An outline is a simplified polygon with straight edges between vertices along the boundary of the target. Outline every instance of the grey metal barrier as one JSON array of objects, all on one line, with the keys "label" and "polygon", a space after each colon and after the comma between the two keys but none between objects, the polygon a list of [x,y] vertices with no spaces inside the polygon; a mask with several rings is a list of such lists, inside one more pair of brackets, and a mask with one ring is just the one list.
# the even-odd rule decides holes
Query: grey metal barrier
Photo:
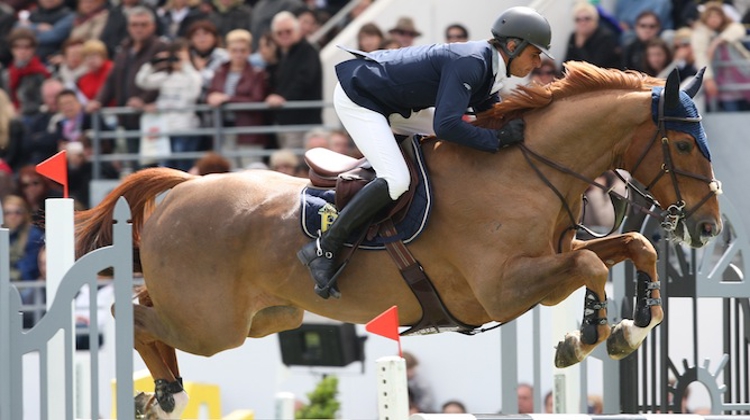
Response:
[{"label": "grey metal barrier", "polygon": [[[226,136],[241,134],[266,134],[296,132],[304,132],[321,127],[328,130],[337,129],[341,127],[320,124],[276,125],[233,127],[225,127],[222,123],[225,112],[240,111],[268,111],[282,109],[295,109],[324,108],[333,106],[330,102],[318,101],[290,101],[278,108],[272,108],[264,102],[250,103],[229,103],[216,107],[203,104],[185,108],[173,109],[161,109],[160,112],[171,111],[189,111],[201,113],[211,113],[213,123],[211,127],[202,127],[184,131],[166,131],[160,134],[167,136],[187,135],[192,136],[211,136],[213,141],[212,151],[228,158],[253,157],[262,157],[269,156],[274,150],[224,150]],[[102,167],[102,162],[131,161],[136,161],[140,159],[140,155],[133,153],[124,153],[102,154],[102,141],[133,138],[139,138],[145,134],[142,130],[106,130],[102,127],[100,118],[92,118],[92,160],[93,180],[101,179]],[[140,109],[129,107],[106,107],[96,112],[104,117],[124,115],[137,115],[143,113]],[[155,158],[172,159],[196,159],[202,157],[205,152],[179,152]],[[293,150],[301,155],[303,150]]]}]

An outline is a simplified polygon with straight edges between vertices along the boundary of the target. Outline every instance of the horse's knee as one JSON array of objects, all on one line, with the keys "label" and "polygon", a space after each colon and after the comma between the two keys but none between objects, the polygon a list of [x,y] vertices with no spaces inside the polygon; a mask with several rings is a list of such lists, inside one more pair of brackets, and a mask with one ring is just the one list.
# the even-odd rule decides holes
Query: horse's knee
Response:
[{"label": "horse's knee", "polygon": [[609,272],[608,268],[600,259],[595,252],[588,250],[581,250],[573,253],[571,260],[574,270],[584,279],[584,283],[588,284],[589,281],[606,281]]},{"label": "horse's knee", "polygon": [[646,237],[639,233],[635,232],[627,233],[628,237],[626,241],[627,250],[631,260],[638,266],[642,267],[649,266],[655,266],[657,259],[657,253],[654,247]]}]

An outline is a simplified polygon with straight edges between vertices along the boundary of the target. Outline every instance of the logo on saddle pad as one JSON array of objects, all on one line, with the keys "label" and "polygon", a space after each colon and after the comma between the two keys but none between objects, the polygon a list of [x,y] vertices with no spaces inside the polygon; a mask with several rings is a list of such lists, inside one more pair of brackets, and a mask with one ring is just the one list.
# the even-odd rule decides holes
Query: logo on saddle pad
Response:
[{"label": "logo on saddle pad", "polygon": [[327,231],[328,229],[338,216],[338,212],[334,205],[330,203],[326,203],[317,211],[320,216],[320,220],[321,232]]},{"label": "logo on saddle pad", "polygon": [[[398,233],[396,239],[401,239],[407,244],[417,238],[426,225],[432,202],[432,192],[421,147],[418,140],[412,140],[412,145],[414,152],[415,164],[418,180],[412,200],[401,221],[396,221],[395,226]],[[302,189],[300,196],[301,205],[300,218],[301,228],[304,234],[311,238],[317,238],[319,231],[323,232],[330,228],[338,216],[338,210],[335,205],[335,191],[331,189],[325,189],[309,186]],[[360,249],[378,250],[385,249],[385,242],[394,240],[394,238],[385,238],[378,235],[372,238],[365,238],[360,245]],[[352,234],[345,244],[351,247],[359,238],[360,231]]]}]

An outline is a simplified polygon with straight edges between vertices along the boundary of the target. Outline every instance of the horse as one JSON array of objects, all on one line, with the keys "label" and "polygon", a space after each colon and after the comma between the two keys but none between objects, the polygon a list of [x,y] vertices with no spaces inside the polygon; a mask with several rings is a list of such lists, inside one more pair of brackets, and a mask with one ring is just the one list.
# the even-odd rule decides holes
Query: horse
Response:
[{"label": "horse", "polygon": [[[693,99],[701,79],[681,92],[676,72],[666,82],[635,72],[604,69],[582,62],[567,62],[565,76],[548,85],[523,86],[492,109],[478,116],[474,124],[497,129],[508,119],[522,116],[526,123],[524,143],[491,154],[433,138],[421,145],[435,196],[429,221],[422,233],[408,245],[450,312],[468,326],[510,322],[536,305],[556,305],[580,287],[586,288],[582,328],[567,334],[558,345],[554,363],[561,368],[581,361],[605,339],[609,355],[618,360],[632,353],[663,318],[656,267],[657,254],[651,242],[635,231],[589,240],[577,239],[575,225],[583,209],[582,196],[592,179],[609,170],[624,169],[641,182],[665,210],[657,214],[673,240],[698,248],[720,233],[722,226],[717,196],[722,190],[714,176],[705,136]],[[309,181],[266,170],[253,170],[200,177],[169,168],[148,168],[131,174],[96,207],[76,213],[77,255],[111,242],[112,211],[118,197],[124,196],[131,205],[136,269],[143,273],[145,284],[134,307],[135,347],[155,379],[155,393],[148,408],[160,416],[178,416],[186,403],[174,349],[207,356],[242,345],[248,337],[260,337],[301,326],[304,310],[349,323],[365,323],[396,304],[401,326],[415,325],[423,311],[385,251],[356,251],[337,282],[344,297],[325,301],[316,295],[306,267],[297,260],[296,251],[309,240],[300,230],[300,194]],[[638,292],[633,318],[611,326],[607,320],[605,285],[611,266],[630,259],[637,270]],[[158,205],[155,197],[169,191]]]}]

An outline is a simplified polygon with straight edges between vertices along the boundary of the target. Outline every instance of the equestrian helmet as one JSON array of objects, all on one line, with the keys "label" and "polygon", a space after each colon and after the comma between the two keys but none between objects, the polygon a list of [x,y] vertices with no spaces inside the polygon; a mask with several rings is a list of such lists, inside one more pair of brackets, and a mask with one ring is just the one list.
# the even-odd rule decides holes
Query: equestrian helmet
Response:
[{"label": "equestrian helmet", "polygon": [[499,16],[491,27],[491,33],[495,39],[502,42],[508,38],[517,38],[527,42],[540,49],[543,53],[552,58],[551,54],[549,51],[551,40],[551,28],[547,19],[532,8],[520,6],[508,9]]}]

